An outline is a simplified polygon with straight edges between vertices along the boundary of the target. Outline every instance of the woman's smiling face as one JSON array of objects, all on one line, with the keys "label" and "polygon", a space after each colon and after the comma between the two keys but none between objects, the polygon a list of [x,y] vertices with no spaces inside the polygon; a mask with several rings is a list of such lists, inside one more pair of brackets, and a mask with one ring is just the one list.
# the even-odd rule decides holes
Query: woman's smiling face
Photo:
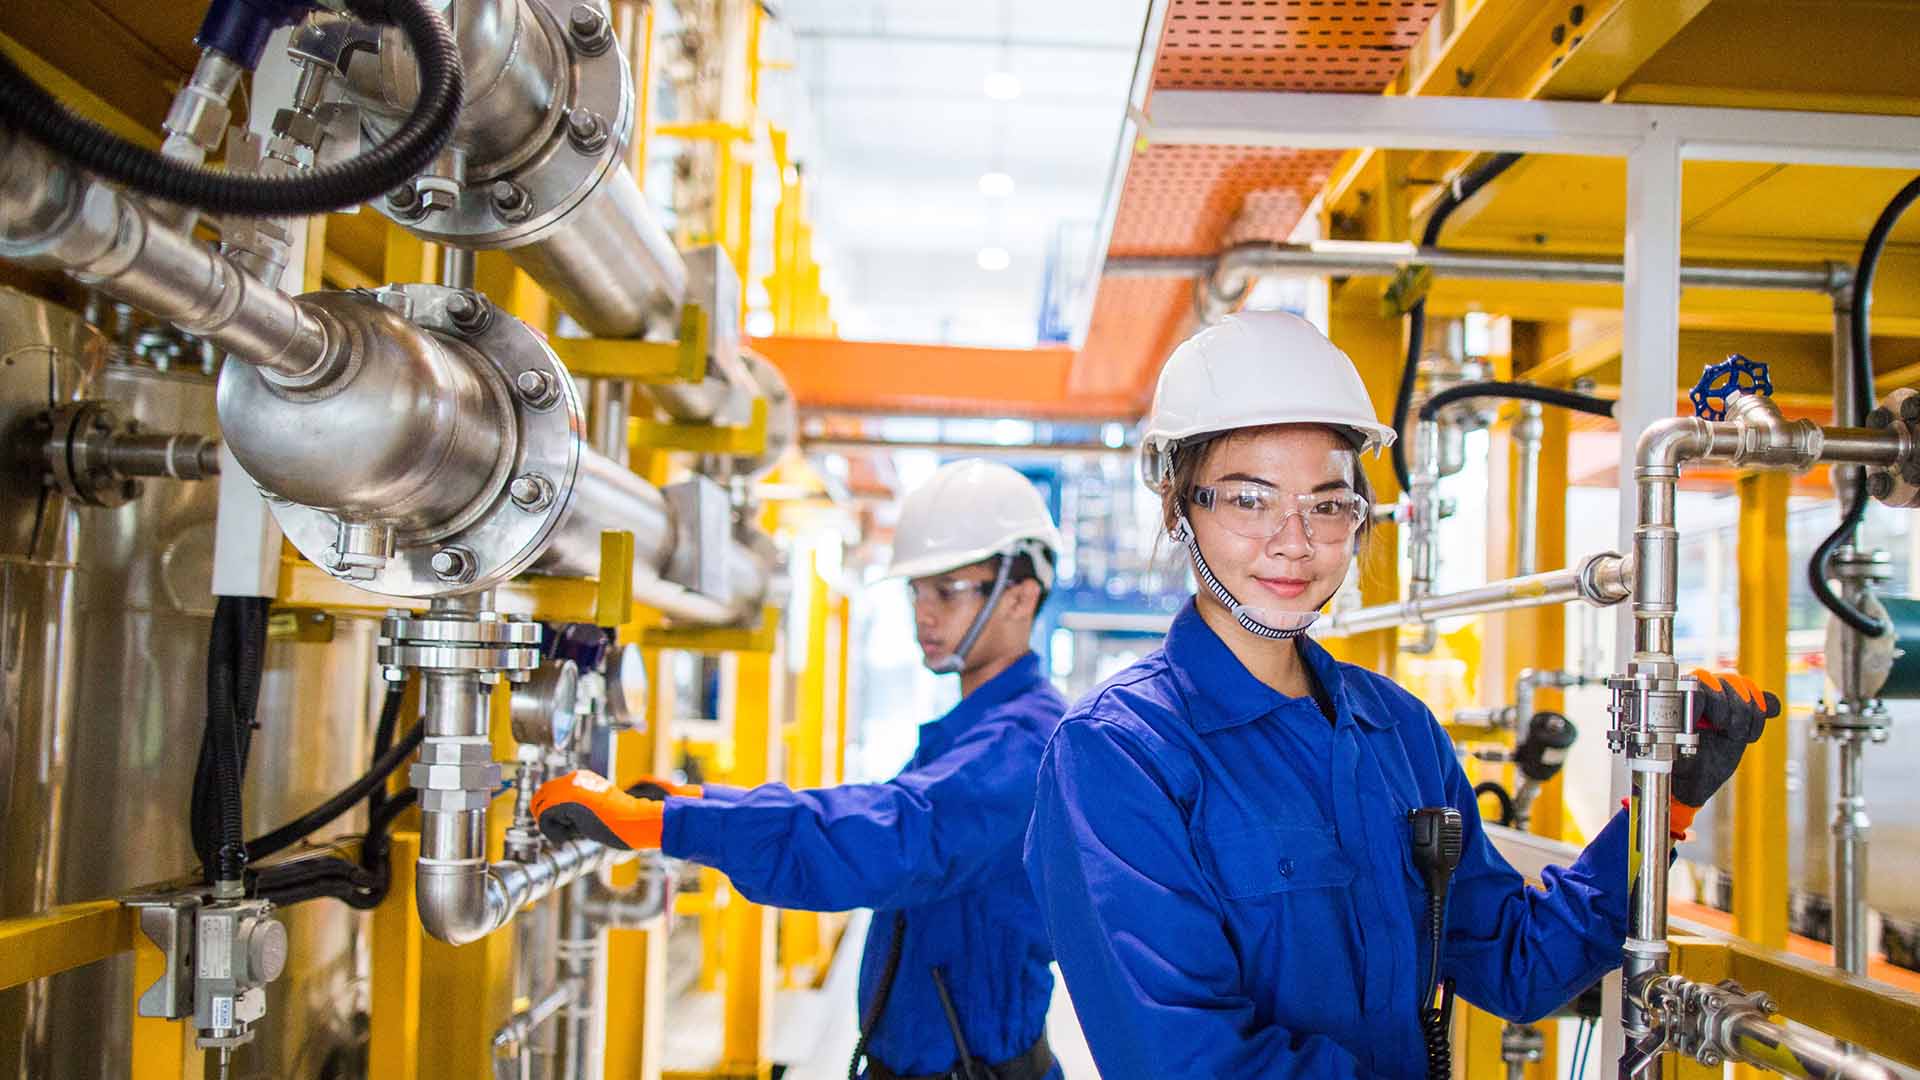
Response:
[{"label": "woman's smiling face", "polygon": [[[1356,532],[1336,538],[1312,535],[1305,514],[1288,514],[1271,536],[1259,540],[1228,530],[1220,515],[1193,503],[1193,489],[1185,492],[1189,521],[1200,549],[1215,577],[1246,607],[1305,615],[1323,608],[1340,586],[1352,559]],[[1352,444],[1334,431],[1321,425],[1281,425],[1238,432],[1218,439],[1204,449],[1204,457],[1194,475],[1194,488],[1211,487],[1219,499],[1224,489],[1258,489],[1258,493],[1276,496],[1281,506],[1289,506],[1297,495],[1325,495],[1347,499],[1355,495],[1357,456]],[[1201,603],[1219,604],[1207,590],[1200,590]]]}]

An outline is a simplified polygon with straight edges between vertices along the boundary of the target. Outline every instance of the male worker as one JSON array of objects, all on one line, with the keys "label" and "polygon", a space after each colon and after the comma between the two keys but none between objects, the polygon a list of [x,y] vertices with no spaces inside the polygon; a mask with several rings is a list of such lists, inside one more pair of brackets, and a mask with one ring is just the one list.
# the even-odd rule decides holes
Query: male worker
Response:
[{"label": "male worker", "polygon": [[972,1080],[1036,1080],[1059,1075],[1043,1030],[1052,988],[1051,949],[1020,860],[1042,750],[1066,706],[1028,647],[1035,615],[1051,586],[1060,537],[1039,492],[1008,466],[967,459],[946,465],[906,499],[900,515],[889,576],[909,579],[917,636],[929,670],[959,676],[962,699],[948,714],[921,726],[918,749],[905,771],[886,782],[797,791],[775,782],[748,790],[647,781],[626,794],[595,774],[577,772],[543,785],[532,803],[544,833],[557,840],[583,837],[623,848],[652,849],[719,869],[751,901],[794,909],[874,908],[859,980],[860,1041],[850,1071],[877,1080],[955,1075]]}]

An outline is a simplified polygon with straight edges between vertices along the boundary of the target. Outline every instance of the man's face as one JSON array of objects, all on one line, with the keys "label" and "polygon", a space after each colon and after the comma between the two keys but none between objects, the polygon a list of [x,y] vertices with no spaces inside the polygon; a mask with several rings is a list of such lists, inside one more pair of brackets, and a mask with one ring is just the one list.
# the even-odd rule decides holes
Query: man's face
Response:
[{"label": "man's face", "polygon": [[909,585],[913,601],[916,635],[927,665],[932,667],[953,654],[982,608],[995,578],[995,567],[990,560],[940,574],[912,580]]},{"label": "man's face", "polygon": [[[990,559],[951,571],[912,580],[909,585],[913,599],[917,640],[923,651],[925,664],[934,669],[955,653],[987,600],[998,571],[998,560]],[[965,660],[965,670],[972,671],[1022,654],[1029,646],[1029,639],[1040,600],[1040,585],[1030,578],[1008,583]]]}]

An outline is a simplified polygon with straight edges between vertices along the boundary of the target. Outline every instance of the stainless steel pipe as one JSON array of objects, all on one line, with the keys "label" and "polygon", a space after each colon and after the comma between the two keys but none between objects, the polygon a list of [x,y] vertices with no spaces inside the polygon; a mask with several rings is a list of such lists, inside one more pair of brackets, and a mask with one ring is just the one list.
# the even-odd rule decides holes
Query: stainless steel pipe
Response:
[{"label": "stainless steel pipe", "polygon": [[0,257],[28,266],[65,271],[83,283],[167,321],[242,360],[265,369],[274,380],[301,386],[327,371],[340,331],[321,314],[247,272],[240,264],[172,226],[148,206],[74,167],[40,144],[0,124]]},{"label": "stainless steel pipe", "polygon": [[661,492],[636,474],[583,447],[570,504],[546,551],[533,567],[535,572],[560,576],[583,577],[599,573],[600,535],[607,530],[627,530],[635,536],[634,598],[661,611],[676,621],[709,625],[735,623],[757,612],[768,586],[770,570],[752,549],[735,538],[727,541],[728,588],[723,596],[706,596],[666,580],[663,575],[678,544],[696,542],[679,528]]},{"label": "stainless steel pipe", "polygon": [[1315,637],[1324,639],[1424,622],[1444,617],[1502,611],[1582,601],[1602,607],[1626,600],[1635,574],[1631,561],[1614,552],[1590,556],[1577,567],[1494,582],[1451,593],[1438,594],[1331,615],[1317,621],[1311,630]]},{"label": "stainless steel pipe", "polygon": [[1615,743],[1625,753],[1632,783],[1633,866],[1638,867],[1624,953],[1622,1019],[1630,1044],[1620,1063],[1620,1076],[1659,1080],[1661,1063],[1647,1057],[1646,1047],[1658,1037],[1639,988],[1658,982],[1667,969],[1666,867],[1671,853],[1670,821],[1671,768],[1692,738],[1690,680],[1680,679],[1673,653],[1673,625],[1678,589],[1678,538],[1674,523],[1677,481],[1682,464],[1696,462],[1803,471],[1820,462],[1885,465],[1896,463],[1912,452],[1898,432],[1840,428],[1824,429],[1806,420],[1787,422],[1770,399],[1736,392],[1727,399],[1727,420],[1714,422],[1692,417],[1673,417],[1647,426],[1635,447],[1638,522],[1634,535],[1635,580],[1633,585],[1634,649],[1625,675],[1615,679]]},{"label": "stainless steel pipe", "polygon": [[[1213,289],[1223,300],[1237,300],[1250,277],[1286,273],[1337,276],[1388,275],[1416,264],[1441,277],[1569,283],[1620,284],[1624,279],[1623,260],[1603,257],[1524,255],[1467,252],[1384,242],[1324,241],[1312,244],[1254,243],[1231,246],[1213,257],[1111,256],[1104,262],[1103,274],[1113,277],[1210,277]],[[1681,285],[1831,293],[1850,284],[1851,274],[1844,264],[1792,265],[1717,263],[1682,263]]]},{"label": "stainless steel pipe", "polygon": [[1801,1070],[1800,1074],[1815,1080],[1897,1080],[1897,1073],[1861,1054],[1842,1050],[1823,1037],[1794,1030],[1756,1015],[1742,1015],[1731,1020],[1729,1026],[1730,1060],[1758,1066],[1782,1073],[1781,1054],[1787,1055]]}]

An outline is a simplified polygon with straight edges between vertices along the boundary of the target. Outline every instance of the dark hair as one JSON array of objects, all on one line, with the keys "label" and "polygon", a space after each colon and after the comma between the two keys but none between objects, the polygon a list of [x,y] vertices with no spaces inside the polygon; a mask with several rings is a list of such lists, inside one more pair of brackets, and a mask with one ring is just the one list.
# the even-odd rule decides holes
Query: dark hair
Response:
[{"label": "dark hair", "polygon": [[[1172,451],[1168,482],[1162,492],[1162,515],[1164,528],[1171,533],[1196,483],[1200,471],[1216,445],[1228,439],[1253,435],[1288,425],[1270,425],[1262,427],[1245,428],[1198,438],[1178,444]],[[1370,483],[1359,462],[1359,450],[1354,448],[1354,492],[1372,506],[1373,495]],[[1372,520],[1370,512],[1357,527],[1354,539],[1354,555],[1361,555],[1371,531]],[[1343,439],[1341,443],[1351,449],[1351,444]]]},{"label": "dark hair", "polygon": [[[1038,574],[1033,556],[1027,550],[1014,555],[1009,571],[1008,580],[1009,585],[1028,580],[1034,580],[1039,589],[1039,594],[1034,611],[1036,616],[1046,602],[1050,594],[1050,589]],[[1046,562],[1050,571],[1054,570],[1056,563],[1056,555],[1049,548],[1046,552]],[[1000,563],[1007,556],[995,556],[990,564],[997,574]]]}]

